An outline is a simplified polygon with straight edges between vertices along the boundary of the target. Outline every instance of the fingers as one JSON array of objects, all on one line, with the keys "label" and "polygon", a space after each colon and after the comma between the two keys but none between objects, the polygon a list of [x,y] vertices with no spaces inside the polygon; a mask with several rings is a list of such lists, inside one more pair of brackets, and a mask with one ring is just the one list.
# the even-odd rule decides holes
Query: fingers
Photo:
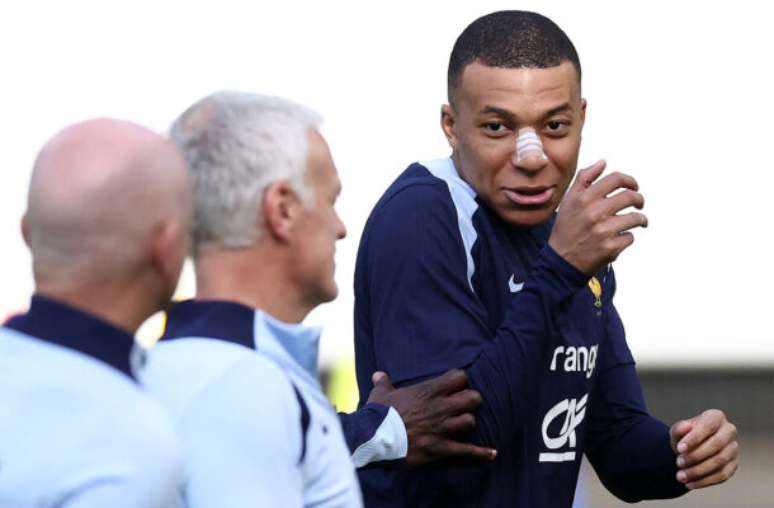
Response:
[{"label": "fingers", "polygon": [[613,216],[605,223],[604,227],[608,229],[610,233],[614,233],[617,234],[638,227],[647,227],[648,223],[647,215],[637,212],[630,212],[630,213]]},{"label": "fingers", "polygon": [[725,414],[721,411],[712,409],[704,412],[700,415],[689,420],[679,422],[670,429],[670,438],[678,454],[677,464],[680,469],[677,474],[677,479],[691,489],[701,488],[723,482],[734,474],[738,466],[739,451],[736,426],[727,421]]},{"label": "fingers", "polygon": [[[727,422],[717,432],[694,449],[680,455],[677,460],[678,467],[683,468],[689,468],[696,465],[701,465],[711,458],[725,453],[727,455],[731,454],[735,457],[738,452],[738,445],[736,441],[737,435],[736,427],[732,424]],[[709,472],[699,468],[703,475]]]},{"label": "fingers", "polygon": [[730,463],[735,466],[738,462],[739,451],[737,441],[729,443],[719,451],[712,454],[706,459],[690,467],[678,471],[677,476],[678,481],[686,484],[699,482],[708,477],[713,476],[727,468]]},{"label": "fingers", "polygon": [[690,421],[692,428],[677,444],[677,452],[683,454],[694,449],[706,440],[710,436],[717,432],[721,425],[726,422],[726,418],[723,412],[718,410],[707,410],[700,415],[691,419]]},{"label": "fingers", "polygon": [[453,369],[436,378],[428,381],[425,381],[431,385],[430,391],[434,394],[450,394],[462,390],[467,387],[467,375],[465,371],[460,369]]},{"label": "fingers", "polygon": [[693,490],[710,486],[722,483],[729,479],[736,471],[738,467],[738,462],[733,462],[725,465],[721,470],[695,481],[690,481],[686,483],[686,487]]},{"label": "fingers", "polygon": [[677,446],[679,442],[692,428],[692,426],[690,422],[686,420],[681,421],[677,422],[670,428],[670,442],[674,452],[677,454]]},{"label": "fingers", "polygon": [[614,172],[605,176],[589,188],[592,197],[597,199],[606,197],[607,196],[616,190],[622,188],[637,191],[639,188],[638,184],[632,176],[618,172]]},{"label": "fingers", "polygon": [[[385,372],[378,371],[373,373],[371,378],[373,385],[367,400],[368,403],[374,402],[389,405],[393,405],[390,399],[391,394],[397,390],[394,387],[391,383],[389,377]],[[400,409],[396,407],[396,409],[400,414]]]},{"label": "fingers", "polygon": [[482,403],[482,399],[478,391],[467,389],[451,395],[446,398],[443,403],[445,409],[446,409],[452,414],[462,413],[475,411]]},{"label": "fingers", "polygon": [[579,171],[578,172],[575,180],[570,191],[583,191],[591,186],[603,172],[606,166],[606,161],[600,160],[590,166]]},{"label": "fingers", "polygon": [[634,243],[634,235],[628,231],[621,231],[616,236],[606,239],[602,243],[607,254],[607,257],[611,262],[616,260],[623,251]]},{"label": "fingers", "polygon": [[439,429],[439,433],[446,435],[453,435],[472,430],[475,426],[475,417],[470,413],[464,413],[453,417],[447,418],[444,420]]},{"label": "fingers", "polygon": [[374,386],[374,388],[379,387],[390,389],[394,389],[394,388],[390,381],[388,374],[384,372],[380,371],[375,371],[372,375],[371,379]]},{"label": "fingers", "polygon": [[604,205],[604,212],[610,215],[614,215],[626,208],[633,207],[641,210],[644,206],[644,196],[638,192],[630,190],[626,190],[612,195],[603,201]]},{"label": "fingers", "polygon": [[436,458],[453,457],[486,461],[491,461],[496,458],[497,452],[495,449],[480,447],[471,444],[448,440],[440,440],[433,446],[432,453]]}]

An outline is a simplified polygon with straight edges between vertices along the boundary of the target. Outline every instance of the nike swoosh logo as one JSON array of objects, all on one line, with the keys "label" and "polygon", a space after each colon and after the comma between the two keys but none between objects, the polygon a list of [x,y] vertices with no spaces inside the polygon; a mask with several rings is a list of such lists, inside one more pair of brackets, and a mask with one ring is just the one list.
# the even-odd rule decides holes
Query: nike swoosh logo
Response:
[{"label": "nike swoosh logo", "polygon": [[524,282],[516,283],[514,279],[514,275],[512,274],[508,282],[509,289],[511,293],[515,293],[521,291],[524,285]]}]

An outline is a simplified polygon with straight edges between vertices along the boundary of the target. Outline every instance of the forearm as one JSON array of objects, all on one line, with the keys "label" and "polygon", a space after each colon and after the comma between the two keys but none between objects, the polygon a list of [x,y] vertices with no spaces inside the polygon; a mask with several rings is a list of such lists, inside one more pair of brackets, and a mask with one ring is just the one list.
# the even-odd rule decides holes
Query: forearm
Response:
[{"label": "forearm", "polygon": [[[669,430],[665,424],[650,415],[647,409],[637,373],[631,358],[629,363],[622,363],[600,371],[592,403],[586,453],[602,482],[611,492],[623,500],[633,502],[645,499],[673,498],[682,494],[687,490],[676,480],[676,457],[670,445]],[[612,315],[609,325],[610,342],[623,342],[621,322],[616,313]],[[608,348],[609,357],[613,355],[613,348]]]},{"label": "forearm", "polygon": [[664,423],[650,416],[642,415],[625,433],[597,448],[596,452],[588,454],[590,460],[602,482],[609,491],[624,501],[633,502],[650,499],[664,499],[677,497],[687,492],[683,484],[676,480],[677,467],[676,458],[669,441],[669,429]]}]

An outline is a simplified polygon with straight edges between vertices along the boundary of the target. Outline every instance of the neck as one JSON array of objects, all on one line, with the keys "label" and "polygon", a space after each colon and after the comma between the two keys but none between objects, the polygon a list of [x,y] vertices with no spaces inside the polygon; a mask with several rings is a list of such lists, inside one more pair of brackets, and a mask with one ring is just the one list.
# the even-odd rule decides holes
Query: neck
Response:
[{"label": "neck", "polygon": [[260,241],[255,245],[247,248],[233,249],[214,248],[202,250],[195,259],[197,286],[196,298],[206,300],[223,300],[235,302],[263,311],[275,318],[286,323],[300,323],[313,308],[303,302],[302,295],[290,278],[286,258],[272,246]]},{"label": "neck", "polygon": [[50,298],[85,312],[106,322],[134,336],[141,323],[158,309],[151,308],[147,294],[138,294],[137,288],[130,286],[114,287],[107,287],[110,285],[97,284],[87,287],[69,288],[38,282],[36,286],[36,293],[42,296]]},{"label": "neck", "polygon": [[467,182],[461,170],[462,167],[460,161],[459,157],[459,153],[455,150],[453,150],[451,157],[454,167],[459,177],[463,180]]}]

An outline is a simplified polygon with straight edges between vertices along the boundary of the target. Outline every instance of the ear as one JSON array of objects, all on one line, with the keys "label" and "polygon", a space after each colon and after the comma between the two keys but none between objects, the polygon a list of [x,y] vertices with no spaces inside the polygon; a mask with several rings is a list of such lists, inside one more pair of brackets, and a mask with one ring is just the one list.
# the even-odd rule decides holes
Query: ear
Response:
[{"label": "ear", "polygon": [[456,119],[454,110],[450,104],[444,104],[441,109],[441,127],[448,142],[452,150],[456,151],[458,142],[458,138],[456,134]]},{"label": "ear", "polygon": [[174,288],[180,275],[183,263],[188,254],[187,249],[188,244],[180,223],[173,220],[165,220],[157,225],[152,234],[150,249],[152,264],[163,280]]},{"label": "ear", "polygon": [[30,246],[29,230],[29,226],[26,212],[22,218],[20,225],[21,232],[23,240],[28,247]]},{"label": "ear", "polygon": [[263,221],[267,233],[279,241],[285,243],[291,239],[294,224],[298,216],[301,205],[300,199],[287,181],[278,181],[272,183],[265,189],[262,210],[258,211],[263,215],[259,218],[259,223]]},{"label": "ear", "polygon": [[585,122],[585,121],[587,105],[587,102],[585,98],[581,98],[581,105],[580,116],[581,122],[581,126],[582,128]]}]

